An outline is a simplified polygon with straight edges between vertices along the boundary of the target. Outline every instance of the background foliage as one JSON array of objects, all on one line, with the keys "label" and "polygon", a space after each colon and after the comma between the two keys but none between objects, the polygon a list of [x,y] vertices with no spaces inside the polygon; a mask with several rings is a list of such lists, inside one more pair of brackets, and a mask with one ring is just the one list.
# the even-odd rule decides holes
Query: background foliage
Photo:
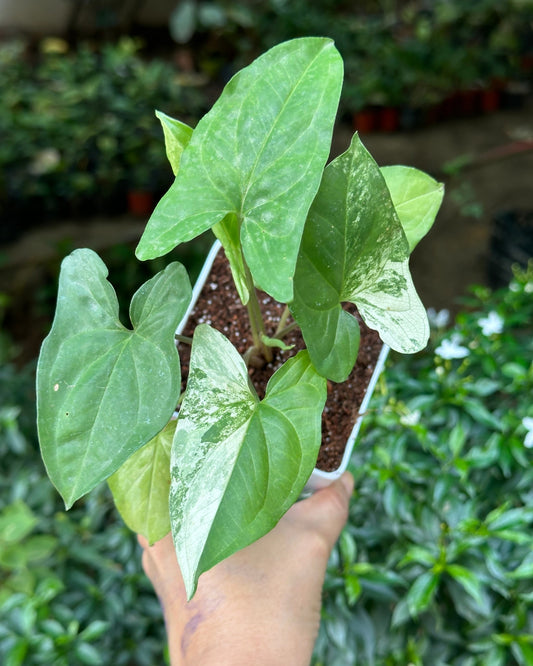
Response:
[{"label": "background foliage", "polygon": [[135,536],[119,521],[107,486],[103,485],[67,513],[57,493],[47,478],[38,449],[35,426],[34,366],[30,364],[22,371],[9,362],[9,347],[4,339],[1,346],[3,363],[0,369],[0,662],[6,666],[45,664],[72,666],[80,664],[135,664],[149,666],[162,662],[165,639],[162,615],[151,586],[141,569],[140,555]]},{"label": "background foliage", "polygon": [[481,0],[472,4],[456,0],[370,1],[356,4],[341,1],[321,0],[310,5],[302,0],[239,0],[181,0],[158,42],[143,46],[143,41],[125,36],[115,43],[79,43],[73,46],[52,37],[34,45],[18,41],[3,41],[0,45],[0,194],[1,242],[40,220],[61,216],[124,212],[127,189],[150,189],[160,196],[172,181],[161,146],[161,130],[153,112],[157,108],[192,125],[208,107],[207,101],[232,74],[267,49],[284,40],[305,35],[327,35],[334,39],[347,67],[340,109],[346,118],[366,107],[392,107],[401,112],[402,127],[414,127],[433,119],[466,112],[464,106],[481,103],[458,93],[489,90],[514,105],[529,88],[533,69],[533,2],[529,0]]},{"label": "background foliage", "polygon": [[122,212],[125,208],[127,190],[143,188],[161,194],[170,184],[172,177],[163,148],[162,132],[154,111],[158,109],[193,121],[204,97],[194,88],[181,85],[177,70],[169,63],[160,59],[146,60],[139,56],[140,42],[129,38],[123,38],[115,44],[107,44],[98,49],[84,43],[69,52],[67,43],[58,40],[43,40],[39,54],[31,54],[22,41],[0,43],[0,87],[3,91],[0,101],[0,212],[3,233],[20,233],[24,226],[51,216]]},{"label": "background foliage", "polygon": [[[352,502],[349,523],[331,560],[326,585],[324,620],[317,646],[315,663],[329,666],[426,664],[462,666],[533,664],[533,537],[532,396],[533,390],[533,261],[527,272],[518,272],[509,289],[494,292],[482,287],[473,288],[451,330],[435,327],[429,349],[413,357],[394,357],[389,364],[364,425],[364,433],[354,453],[353,468],[356,478],[356,495]],[[443,312],[433,319],[442,324]]]},{"label": "background foliage", "polygon": [[527,0],[480,0],[476,2],[457,0],[409,0],[385,1],[369,0],[355,4],[339,0],[319,0],[310,4],[302,0],[268,0],[264,2],[256,0],[180,0],[170,20],[170,32],[178,43],[192,45],[199,66],[210,72],[228,73],[228,63],[234,63],[236,69],[263,51],[284,40],[309,35],[327,35],[334,39],[346,65],[346,79],[343,101],[345,111],[352,112],[370,104],[426,106],[440,101],[459,90],[490,86],[496,80],[523,77],[523,56],[533,51],[533,4]]}]

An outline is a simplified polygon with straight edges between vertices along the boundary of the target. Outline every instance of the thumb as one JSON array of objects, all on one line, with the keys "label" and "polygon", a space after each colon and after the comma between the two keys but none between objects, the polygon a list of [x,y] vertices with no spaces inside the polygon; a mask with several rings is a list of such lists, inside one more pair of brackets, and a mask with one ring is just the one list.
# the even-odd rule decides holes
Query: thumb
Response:
[{"label": "thumb", "polygon": [[349,503],[354,489],[354,478],[349,472],[345,472],[342,476],[330,485],[317,491],[310,497],[294,505],[291,510],[294,510],[294,518],[305,523],[305,527],[321,535],[330,549],[334,546],[348,518]]}]

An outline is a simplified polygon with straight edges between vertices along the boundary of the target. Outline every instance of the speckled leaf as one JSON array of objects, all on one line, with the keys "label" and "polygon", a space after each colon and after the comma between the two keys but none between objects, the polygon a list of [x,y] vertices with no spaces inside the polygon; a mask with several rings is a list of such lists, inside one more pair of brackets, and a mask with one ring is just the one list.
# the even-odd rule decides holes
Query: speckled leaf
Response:
[{"label": "speckled leaf", "polygon": [[357,356],[359,335],[357,321],[341,309],[341,302],[346,301],[356,304],[362,317],[370,327],[378,330],[383,341],[398,351],[415,352],[426,344],[429,331],[426,314],[413,286],[408,268],[409,246],[384,180],[377,165],[356,135],[347,151],[329,164],[325,171],[319,191],[310,210],[302,239],[295,278],[295,297],[291,309],[300,326],[312,360],[318,371],[334,381],[344,381],[354,365]]},{"label": "speckled leaf", "polygon": [[167,253],[180,243],[190,240],[231,214],[235,214],[239,222],[242,248],[256,284],[283,303],[292,299],[292,283],[300,241],[307,213],[319,186],[323,168],[329,155],[331,138],[343,77],[342,60],[331,39],[312,37],[284,42],[268,51],[233,77],[209,113],[200,120],[181,159],[181,165],[174,183],[155,209],[137,249],[138,258],[149,259]]},{"label": "speckled leaf", "polygon": [[68,506],[113,473],[138,449],[154,437],[170,419],[180,392],[179,360],[174,342],[174,332],[186,309],[191,296],[191,287],[184,267],[175,262],[144,284],[133,297],[130,307],[131,330],[121,325],[116,294],[107,279],[107,268],[92,250],[75,250],[63,262],[60,276],[57,309],[51,331],[42,346],[37,368],[38,412],[38,430],[42,455],[49,475]]},{"label": "speckled leaf", "polygon": [[220,333],[206,325],[200,325],[195,331],[187,390],[180,411],[171,457],[170,515],[174,541],[188,596],[194,593],[199,575],[229,555],[256,540],[270,530],[298,497],[314,466],[319,448],[321,415],[326,396],[325,379],[317,374],[305,350],[285,363],[270,379],[264,400],[260,402],[250,384],[245,364],[230,342]]},{"label": "speckled leaf", "polygon": [[156,111],[155,114],[161,123],[164,135],[166,152],[168,158],[175,176],[179,169],[182,152],[188,144],[193,133],[193,129],[184,123],[167,115],[160,111]]},{"label": "speckled leaf", "polygon": [[433,225],[444,195],[444,185],[439,183],[427,174],[415,168],[398,165],[394,166],[381,167],[381,171],[388,188],[397,213],[412,251]]},{"label": "speckled leaf", "polygon": [[170,475],[170,455],[172,442],[176,427],[176,420],[168,423],[166,427],[148,443],[135,452],[108,480],[115,504],[125,523],[131,530],[146,537],[151,545],[170,532],[169,501]]}]

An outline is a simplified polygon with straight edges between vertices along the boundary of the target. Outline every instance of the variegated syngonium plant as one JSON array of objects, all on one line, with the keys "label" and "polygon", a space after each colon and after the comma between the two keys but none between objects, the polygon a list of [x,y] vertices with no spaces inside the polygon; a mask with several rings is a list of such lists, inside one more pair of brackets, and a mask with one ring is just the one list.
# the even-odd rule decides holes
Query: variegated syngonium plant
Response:
[{"label": "variegated syngonium plant", "polygon": [[443,187],[421,171],[397,165],[380,169],[355,135],[347,151],[326,165],[343,78],[343,62],[331,39],[303,37],[272,48],[232,78],[215,104],[194,129],[159,112],[175,181],[154,211],[136,251],[140,260],[158,257],[211,228],[223,245],[239,296],[248,309],[255,353],[271,354],[272,345],[283,345],[283,330],[276,339],[267,339],[257,304],[257,287],[286,305],[302,331],[307,349],[290,358],[272,377],[261,401],[250,384],[246,362],[221,333],[206,325],[199,325],[193,337],[189,378],[177,421],[170,420],[180,397],[180,364],[173,336],[192,296],[185,268],[175,262],[139,288],[130,305],[131,330],[120,324],[117,299],[102,261],[91,250],[76,250],[63,261],[56,314],[50,334],[43,343],[38,365],[38,426],[42,455],[50,476],[68,506],[107,478],[118,507],[127,524],[153,542],[171,530],[189,596],[193,595],[200,573],[268,532],[299,496],[315,464],[320,441],[321,414],[326,398],[326,378],[340,383],[349,375],[358,354],[359,332],[357,321],[341,307],[343,302],[355,302],[364,320],[396,351],[411,353],[425,346],[429,332],[425,311],[413,285],[408,266],[410,252],[432,225],[442,199]]}]

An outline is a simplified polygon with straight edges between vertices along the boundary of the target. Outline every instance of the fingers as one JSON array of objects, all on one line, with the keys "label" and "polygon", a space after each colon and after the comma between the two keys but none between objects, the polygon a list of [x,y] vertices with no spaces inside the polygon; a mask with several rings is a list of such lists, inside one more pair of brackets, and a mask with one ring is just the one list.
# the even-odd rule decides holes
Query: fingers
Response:
[{"label": "fingers", "polygon": [[148,540],[142,535],[137,535],[138,541],[143,550],[142,561],[143,568],[147,576],[151,579],[153,584],[155,584],[155,580],[163,576],[164,572],[173,570],[177,565],[176,556],[171,534],[169,533],[162,539],[150,546]]},{"label": "fingers", "polygon": [[353,476],[346,471],[342,476],[329,486],[318,491],[308,498],[295,504],[286,515],[287,519],[291,522],[294,528],[302,528],[316,536],[318,545],[324,556],[328,556],[339,536],[348,518],[349,502],[353,492],[354,484]]},{"label": "fingers", "polygon": [[325,537],[329,547],[331,549],[337,540],[348,518],[348,512],[350,499],[352,495],[354,486],[354,480],[352,476],[349,472],[345,472],[342,476],[329,486],[317,492],[311,497],[314,520],[317,531]]}]

